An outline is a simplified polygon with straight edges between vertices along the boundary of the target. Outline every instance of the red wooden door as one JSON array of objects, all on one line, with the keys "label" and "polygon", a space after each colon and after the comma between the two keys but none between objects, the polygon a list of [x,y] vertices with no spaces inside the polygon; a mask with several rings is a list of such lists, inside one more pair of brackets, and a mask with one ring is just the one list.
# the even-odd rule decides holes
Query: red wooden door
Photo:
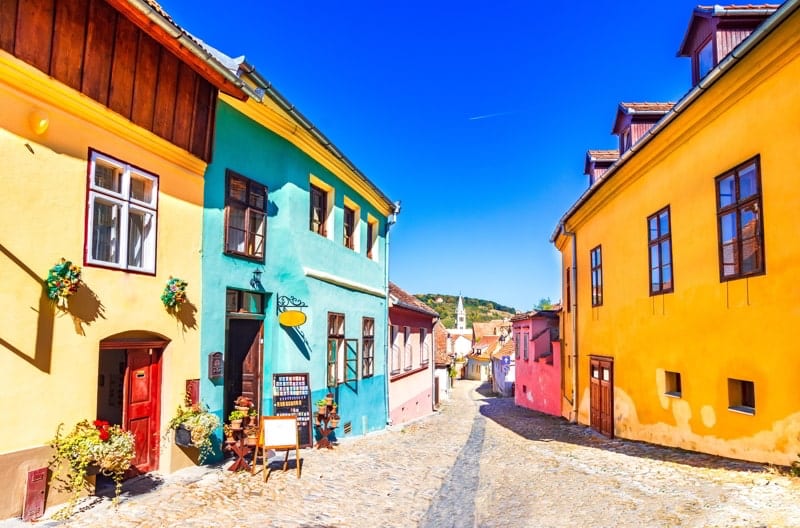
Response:
[{"label": "red wooden door", "polygon": [[605,436],[613,437],[614,432],[613,425],[613,360],[593,358],[590,361],[590,426]]},{"label": "red wooden door", "polygon": [[132,465],[140,472],[145,473],[157,469],[159,450],[159,408],[161,377],[160,366],[161,349],[128,349],[124,391],[125,395],[125,405],[123,413],[123,427],[134,434],[136,445],[136,455]]}]

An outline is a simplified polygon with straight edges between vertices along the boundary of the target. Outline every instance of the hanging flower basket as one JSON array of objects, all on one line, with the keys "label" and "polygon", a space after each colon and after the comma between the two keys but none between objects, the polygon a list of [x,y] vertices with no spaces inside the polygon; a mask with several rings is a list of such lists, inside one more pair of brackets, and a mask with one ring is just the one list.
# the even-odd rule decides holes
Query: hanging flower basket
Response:
[{"label": "hanging flower basket", "polygon": [[178,306],[186,302],[186,290],[188,283],[180,278],[170,277],[161,295],[161,300],[167,310],[170,311],[177,309]]},{"label": "hanging flower basket", "polygon": [[57,307],[65,309],[68,308],[68,298],[77,291],[81,283],[81,268],[62,257],[60,261],[48,270],[48,275],[45,283],[48,298],[55,302]]}]

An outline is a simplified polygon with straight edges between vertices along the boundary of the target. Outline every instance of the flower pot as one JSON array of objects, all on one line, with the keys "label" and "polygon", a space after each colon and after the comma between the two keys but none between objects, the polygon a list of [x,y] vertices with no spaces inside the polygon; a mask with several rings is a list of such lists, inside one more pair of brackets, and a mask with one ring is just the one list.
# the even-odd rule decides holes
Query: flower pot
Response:
[{"label": "flower pot", "polygon": [[250,408],[246,406],[240,406],[236,405],[238,406],[234,406],[235,410],[239,410],[244,412],[247,413],[249,412]]},{"label": "flower pot", "polygon": [[327,412],[327,405],[318,405],[318,413],[321,414],[326,414]]},{"label": "flower pot", "polygon": [[232,429],[241,429],[242,427],[242,419],[237,419],[239,420],[231,420],[230,424],[231,424]]},{"label": "flower pot", "polygon": [[191,431],[182,424],[175,429],[175,441],[176,445],[183,447],[193,447],[194,445],[191,438]]},{"label": "flower pot", "polygon": [[333,404],[334,398],[333,394],[330,393],[326,395],[325,400],[327,401],[327,405],[331,405]]},{"label": "flower pot", "polygon": [[247,436],[244,441],[245,445],[250,446],[255,446],[257,443],[257,437],[255,436]]},{"label": "flower pot", "polygon": [[340,419],[336,418],[337,419],[331,419],[329,423],[329,428],[333,429],[334,428],[338,427]]}]

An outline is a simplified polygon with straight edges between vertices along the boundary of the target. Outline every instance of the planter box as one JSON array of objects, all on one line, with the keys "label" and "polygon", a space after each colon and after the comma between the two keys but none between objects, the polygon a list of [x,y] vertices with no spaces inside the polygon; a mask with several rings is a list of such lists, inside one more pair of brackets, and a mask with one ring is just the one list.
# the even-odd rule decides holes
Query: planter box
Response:
[{"label": "planter box", "polygon": [[192,443],[191,434],[190,430],[186,428],[182,423],[175,431],[175,442],[177,446],[184,447],[194,447],[194,444]]}]

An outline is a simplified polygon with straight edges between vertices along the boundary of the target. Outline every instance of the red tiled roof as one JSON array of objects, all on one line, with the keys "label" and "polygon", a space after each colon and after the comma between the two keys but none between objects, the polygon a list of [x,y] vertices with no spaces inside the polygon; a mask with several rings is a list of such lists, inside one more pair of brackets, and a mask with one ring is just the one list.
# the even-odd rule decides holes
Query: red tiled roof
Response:
[{"label": "red tiled roof", "polygon": [[389,294],[397,299],[397,304],[403,307],[411,309],[420,312],[428,314],[434,317],[438,317],[439,314],[424,303],[412,295],[406,292],[393,283],[389,281]]},{"label": "red tiled roof", "polygon": [[514,355],[515,351],[514,339],[508,339],[502,346],[500,349],[495,351],[492,355],[493,358],[499,359],[505,356],[510,356]]},{"label": "red tiled roof", "polygon": [[766,10],[777,10],[780,6],[780,4],[747,4],[745,5],[712,5],[706,6],[702,5],[698,5],[695,11],[707,11],[711,12],[728,11],[736,11],[738,12],[755,10],[759,11]]}]

